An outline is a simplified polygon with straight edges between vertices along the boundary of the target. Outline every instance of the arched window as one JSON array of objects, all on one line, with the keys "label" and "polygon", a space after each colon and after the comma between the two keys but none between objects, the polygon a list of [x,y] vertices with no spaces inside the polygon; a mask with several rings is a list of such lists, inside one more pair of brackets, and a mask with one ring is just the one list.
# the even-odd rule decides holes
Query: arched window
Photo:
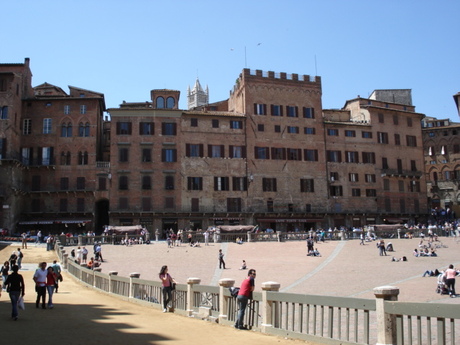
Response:
[{"label": "arched window", "polygon": [[88,123],[85,124],[84,135],[85,137],[89,137],[90,135],[90,124]]},{"label": "arched window", "polygon": [[172,97],[168,97],[167,100],[166,104],[166,108],[171,109],[173,109],[175,106],[175,99]]},{"label": "arched window", "polygon": [[70,152],[66,152],[62,151],[61,153],[60,160],[60,164],[63,165],[70,165]]},{"label": "arched window", "polygon": [[85,127],[83,123],[79,123],[79,127],[78,136],[80,137],[84,137],[85,131]]},{"label": "arched window", "polygon": [[67,125],[67,137],[72,137],[72,124],[69,122]]},{"label": "arched window", "polygon": [[67,137],[67,124],[63,123],[61,126],[61,137]]},{"label": "arched window", "polygon": [[438,176],[437,172],[433,172],[433,180],[436,181],[438,180]]},{"label": "arched window", "polygon": [[156,102],[156,108],[160,108],[160,109],[165,107],[165,105],[164,98],[162,97],[157,97]]},{"label": "arched window", "polygon": [[87,151],[81,152],[83,151],[79,151],[78,154],[78,165],[88,165],[88,153]]}]

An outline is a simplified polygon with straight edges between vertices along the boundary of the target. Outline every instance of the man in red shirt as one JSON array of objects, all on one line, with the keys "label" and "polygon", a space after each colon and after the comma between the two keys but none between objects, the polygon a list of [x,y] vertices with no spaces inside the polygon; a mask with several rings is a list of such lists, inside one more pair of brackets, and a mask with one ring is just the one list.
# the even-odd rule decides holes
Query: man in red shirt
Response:
[{"label": "man in red shirt", "polygon": [[256,275],[256,269],[249,269],[247,278],[242,282],[237,298],[238,308],[238,312],[236,322],[234,326],[235,328],[243,330],[247,330],[247,328],[244,324],[244,317],[247,304],[249,299],[252,299],[252,293],[254,290],[254,282]]}]

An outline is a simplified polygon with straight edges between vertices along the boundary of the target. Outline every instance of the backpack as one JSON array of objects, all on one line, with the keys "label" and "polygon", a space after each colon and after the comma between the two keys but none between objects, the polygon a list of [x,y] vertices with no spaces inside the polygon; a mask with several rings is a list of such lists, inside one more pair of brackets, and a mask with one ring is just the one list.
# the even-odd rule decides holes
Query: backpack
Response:
[{"label": "backpack", "polygon": [[235,298],[237,297],[239,292],[240,288],[236,287],[231,287],[229,288],[230,294],[231,296]]}]

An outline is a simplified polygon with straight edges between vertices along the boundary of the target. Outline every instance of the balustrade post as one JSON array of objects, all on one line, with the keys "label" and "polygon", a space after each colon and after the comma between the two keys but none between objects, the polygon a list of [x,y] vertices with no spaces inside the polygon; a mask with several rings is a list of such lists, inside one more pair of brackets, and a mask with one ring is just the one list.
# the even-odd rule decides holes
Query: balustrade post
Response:
[{"label": "balustrade post", "polygon": [[78,246],[82,246],[83,244],[83,236],[82,235],[78,235]]},{"label": "balustrade post", "polygon": [[69,255],[68,253],[64,253],[63,255],[62,262],[63,268],[66,269],[68,268],[68,255]]},{"label": "balustrade post", "polygon": [[228,308],[229,300],[233,297],[229,296],[225,296],[224,291],[229,288],[234,286],[235,282],[235,280],[231,279],[220,279],[219,282],[219,323],[224,320],[228,320]]},{"label": "balustrade post", "polygon": [[93,287],[96,287],[96,277],[95,272],[101,272],[102,270],[102,268],[98,267],[96,268],[94,268],[93,271]]},{"label": "balustrade post", "polygon": [[186,306],[186,312],[188,316],[192,316],[193,314],[193,305],[194,289],[194,285],[202,283],[200,278],[188,278],[187,281],[187,287]]},{"label": "balustrade post", "polygon": [[118,272],[116,271],[110,271],[108,272],[109,278],[109,283],[108,281],[109,287],[108,292],[111,293],[112,293],[112,275],[118,275]]},{"label": "balustrade post", "polygon": [[134,294],[134,291],[133,278],[140,278],[140,273],[134,272],[135,273],[130,273],[129,290],[129,298],[133,298]]},{"label": "balustrade post", "polygon": [[384,301],[397,301],[399,293],[399,288],[392,286],[381,286],[373,289],[376,300],[376,307],[377,329],[377,345],[396,345],[396,335],[397,337],[396,328],[396,316],[391,314],[387,314],[385,311]]},{"label": "balustrade post", "polygon": [[[268,328],[278,327],[278,313],[273,312],[276,310],[278,304],[276,302],[268,300],[267,292],[272,291],[278,292],[280,288],[280,283],[270,281],[262,283],[262,318],[263,322],[261,325],[261,333],[267,333]],[[275,318],[272,317],[275,314]]]}]

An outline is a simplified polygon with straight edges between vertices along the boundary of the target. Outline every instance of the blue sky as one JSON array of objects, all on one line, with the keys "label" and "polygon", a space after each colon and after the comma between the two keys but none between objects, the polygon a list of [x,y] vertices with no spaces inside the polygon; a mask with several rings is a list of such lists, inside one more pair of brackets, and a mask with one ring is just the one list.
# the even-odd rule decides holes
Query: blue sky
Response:
[{"label": "blue sky", "polygon": [[116,107],[123,101],[140,102],[149,100],[151,89],[169,88],[181,91],[180,107],[185,110],[187,85],[193,86],[197,76],[203,86],[209,85],[211,103],[226,99],[243,68],[322,76],[323,108],[341,108],[347,100],[357,96],[368,97],[374,89],[411,89],[416,111],[439,118],[448,118],[460,122],[452,96],[460,90],[460,45],[458,41],[460,30],[460,1],[396,0],[343,0],[223,1],[209,0],[129,1],[123,0],[37,1],[21,0],[2,3],[2,19],[0,63],[22,63],[25,57],[30,57],[34,86],[47,82],[67,90],[69,85],[105,93],[107,108]]}]

